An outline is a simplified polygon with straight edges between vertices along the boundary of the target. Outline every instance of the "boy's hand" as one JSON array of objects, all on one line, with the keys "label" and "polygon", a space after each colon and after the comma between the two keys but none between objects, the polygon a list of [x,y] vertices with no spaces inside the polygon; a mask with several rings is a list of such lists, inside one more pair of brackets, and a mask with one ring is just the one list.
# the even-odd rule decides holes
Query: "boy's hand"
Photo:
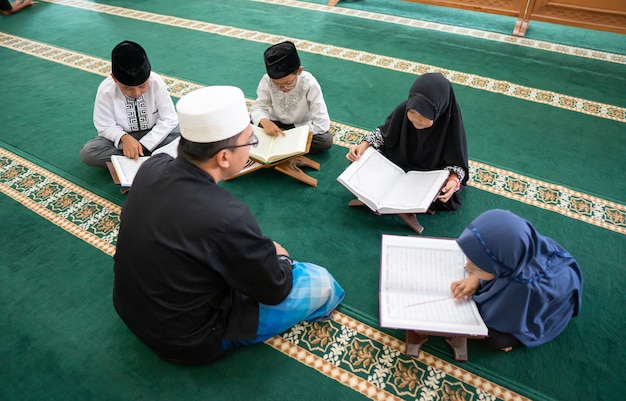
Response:
[{"label": "boy's hand", "polygon": [[264,129],[265,133],[270,136],[285,135],[283,131],[272,121],[268,119],[262,119],[261,121],[260,119],[260,124]]},{"label": "boy's hand", "polygon": [[121,139],[123,146],[122,150],[124,155],[129,158],[137,160],[139,156],[143,156],[143,147],[139,141],[138,141],[130,135],[124,134]]},{"label": "boy's hand", "polygon": [[350,162],[353,162],[359,159],[361,156],[369,146],[369,143],[364,141],[357,145],[355,145],[351,146],[349,151],[346,157]]},{"label": "boy's hand", "polygon": [[456,281],[451,284],[451,290],[455,299],[455,300],[464,299],[469,299],[472,295],[476,293],[480,285],[480,279],[476,276],[472,274],[462,280]]}]

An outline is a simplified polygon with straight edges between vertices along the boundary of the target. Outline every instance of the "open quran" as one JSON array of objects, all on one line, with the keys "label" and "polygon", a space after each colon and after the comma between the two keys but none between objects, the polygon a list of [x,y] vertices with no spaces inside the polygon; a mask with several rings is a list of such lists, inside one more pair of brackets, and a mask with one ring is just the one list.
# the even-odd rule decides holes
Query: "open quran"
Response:
[{"label": "open quran", "polygon": [[437,196],[449,175],[448,170],[422,171],[412,171],[406,172],[370,146],[358,160],[350,164],[337,180],[373,211],[382,214],[417,213],[425,213]]},{"label": "open quran", "polygon": [[473,300],[455,300],[450,288],[452,282],[465,278],[468,273],[465,268],[465,255],[454,240],[428,237],[414,237],[383,235],[382,240],[380,278],[380,322],[382,327],[412,330],[431,334],[436,333],[443,335],[453,334],[472,336],[486,336],[488,331]]},{"label": "open quran", "polygon": [[258,147],[250,149],[250,157],[259,162],[267,164],[272,163],[298,155],[307,153],[308,149],[307,145],[309,138],[309,125],[305,125],[283,131],[284,135],[271,136],[265,133],[264,129],[254,125],[254,132],[259,141]]}]

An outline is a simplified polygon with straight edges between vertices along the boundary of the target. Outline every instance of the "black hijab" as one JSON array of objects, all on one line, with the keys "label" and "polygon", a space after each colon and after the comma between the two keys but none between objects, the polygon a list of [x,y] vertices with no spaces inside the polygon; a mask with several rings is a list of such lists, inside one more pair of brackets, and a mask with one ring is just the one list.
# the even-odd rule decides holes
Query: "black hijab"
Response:
[{"label": "black hijab", "polygon": [[[411,88],[408,99],[400,104],[387,118],[385,124],[379,127],[383,137],[384,143],[380,150],[383,154],[406,171],[415,170],[427,171],[445,168],[447,166],[459,166],[466,172],[461,184],[466,185],[469,176],[466,137],[460,109],[455,99],[454,91],[449,81],[439,73],[426,73],[416,79]],[[433,127],[425,129],[416,129],[406,116],[409,109],[414,109],[425,117],[434,121]]]}]

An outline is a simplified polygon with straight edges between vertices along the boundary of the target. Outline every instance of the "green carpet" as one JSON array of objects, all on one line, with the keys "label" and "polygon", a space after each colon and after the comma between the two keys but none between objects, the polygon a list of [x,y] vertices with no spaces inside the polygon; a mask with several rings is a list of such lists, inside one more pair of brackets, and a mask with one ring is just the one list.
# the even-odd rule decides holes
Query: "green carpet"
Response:
[{"label": "green carpet", "polygon": [[[623,339],[626,274],[622,260],[626,252],[626,185],[621,177],[626,151],[626,37],[532,22],[527,39],[506,37],[508,18],[395,1],[372,0],[346,1],[331,10],[321,2],[231,0],[227,2],[105,1],[44,1],[12,17],[0,17],[0,66],[5,76],[1,89],[4,110],[0,133],[0,171],[0,213],[4,234],[0,246],[0,365],[0,400],[61,399],[260,399],[476,399],[614,400],[626,391],[618,352],[626,346]],[[250,206],[265,233],[285,246],[296,259],[326,265],[347,291],[337,318],[327,326],[300,326],[273,342],[237,351],[215,365],[190,369],[162,363],[127,330],[112,309],[110,297],[116,229],[123,197],[106,172],[83,166],[77,158],[81,145],[95,134],[91,119],[95,89],[109,70],[110,48],[123,39],[135,40],[146,47],[154,70],[165,77],[174,100],[197,86],[216,84],[238,85],[251,100],[263,71],[262,50],[285,37],[297,41],[303,65],[320,80],[329,109],[337,144],[328,153],[313,157],[323,166],[310,174],[320,180],[317,189],[267,169],[222,184]],[[540,232],[560,242],[578,259],[585,277],[582,312],[556,340],[536,349],[519,349],[507,354],[489,351],[470,341],[469,363],[455,363],[444,340],[431,338],[418,362],[402,355],[403,332],[378,328],[378,265],[381,234],[413,234],[396,218],[345,206],[352,196],[334,180],[347,165],[345,146],[382,122],[392,108],[405,98],[416,73],[441,70],[453,83],[466,125],[472,177],[461,211],[419,217],[427,236],[455,237],[477,215],[490,208],[506,208],[532,221]]]}]

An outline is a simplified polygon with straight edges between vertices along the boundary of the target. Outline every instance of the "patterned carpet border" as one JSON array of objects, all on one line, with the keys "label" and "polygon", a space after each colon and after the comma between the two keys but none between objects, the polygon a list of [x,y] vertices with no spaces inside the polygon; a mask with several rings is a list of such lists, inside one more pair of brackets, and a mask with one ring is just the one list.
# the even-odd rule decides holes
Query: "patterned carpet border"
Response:
[{"label": "patterned carpet border", "polygon": [[287,332],[266,341],[267,344],[304,364],[368,397],[373,400],[415,400],[419,401],[442,400],[467,401],[471,400],[492,401],[500,400],[515,401],[529,400],[524,397],[423,351],[417,358],[407,356],[404,352],[406,344],[335,310],[332,321],[316,323],[302,323],[295,326]]},{"label": "patterned carpet border", "polygon": [[592,101],[495,79],[396,58],[294,38],[203,22],[119,7],[87,2],[83,0],[45,0],[46,2],[132,19],[203,32],[233,38],[263,43],[272,44],[285,40],[292,40],[301,51],[402,72],[419,75],[430,72],[440,72],[452,83],[507,96],[621,122],[626,122],[626,108]]},{"label": "patterned carpet border", "polygon": [[35,164],[0,147],[0,191],[61,228],[108,254],[113,257],[117,237],[121,207],[98,196],[40,167]]}]

